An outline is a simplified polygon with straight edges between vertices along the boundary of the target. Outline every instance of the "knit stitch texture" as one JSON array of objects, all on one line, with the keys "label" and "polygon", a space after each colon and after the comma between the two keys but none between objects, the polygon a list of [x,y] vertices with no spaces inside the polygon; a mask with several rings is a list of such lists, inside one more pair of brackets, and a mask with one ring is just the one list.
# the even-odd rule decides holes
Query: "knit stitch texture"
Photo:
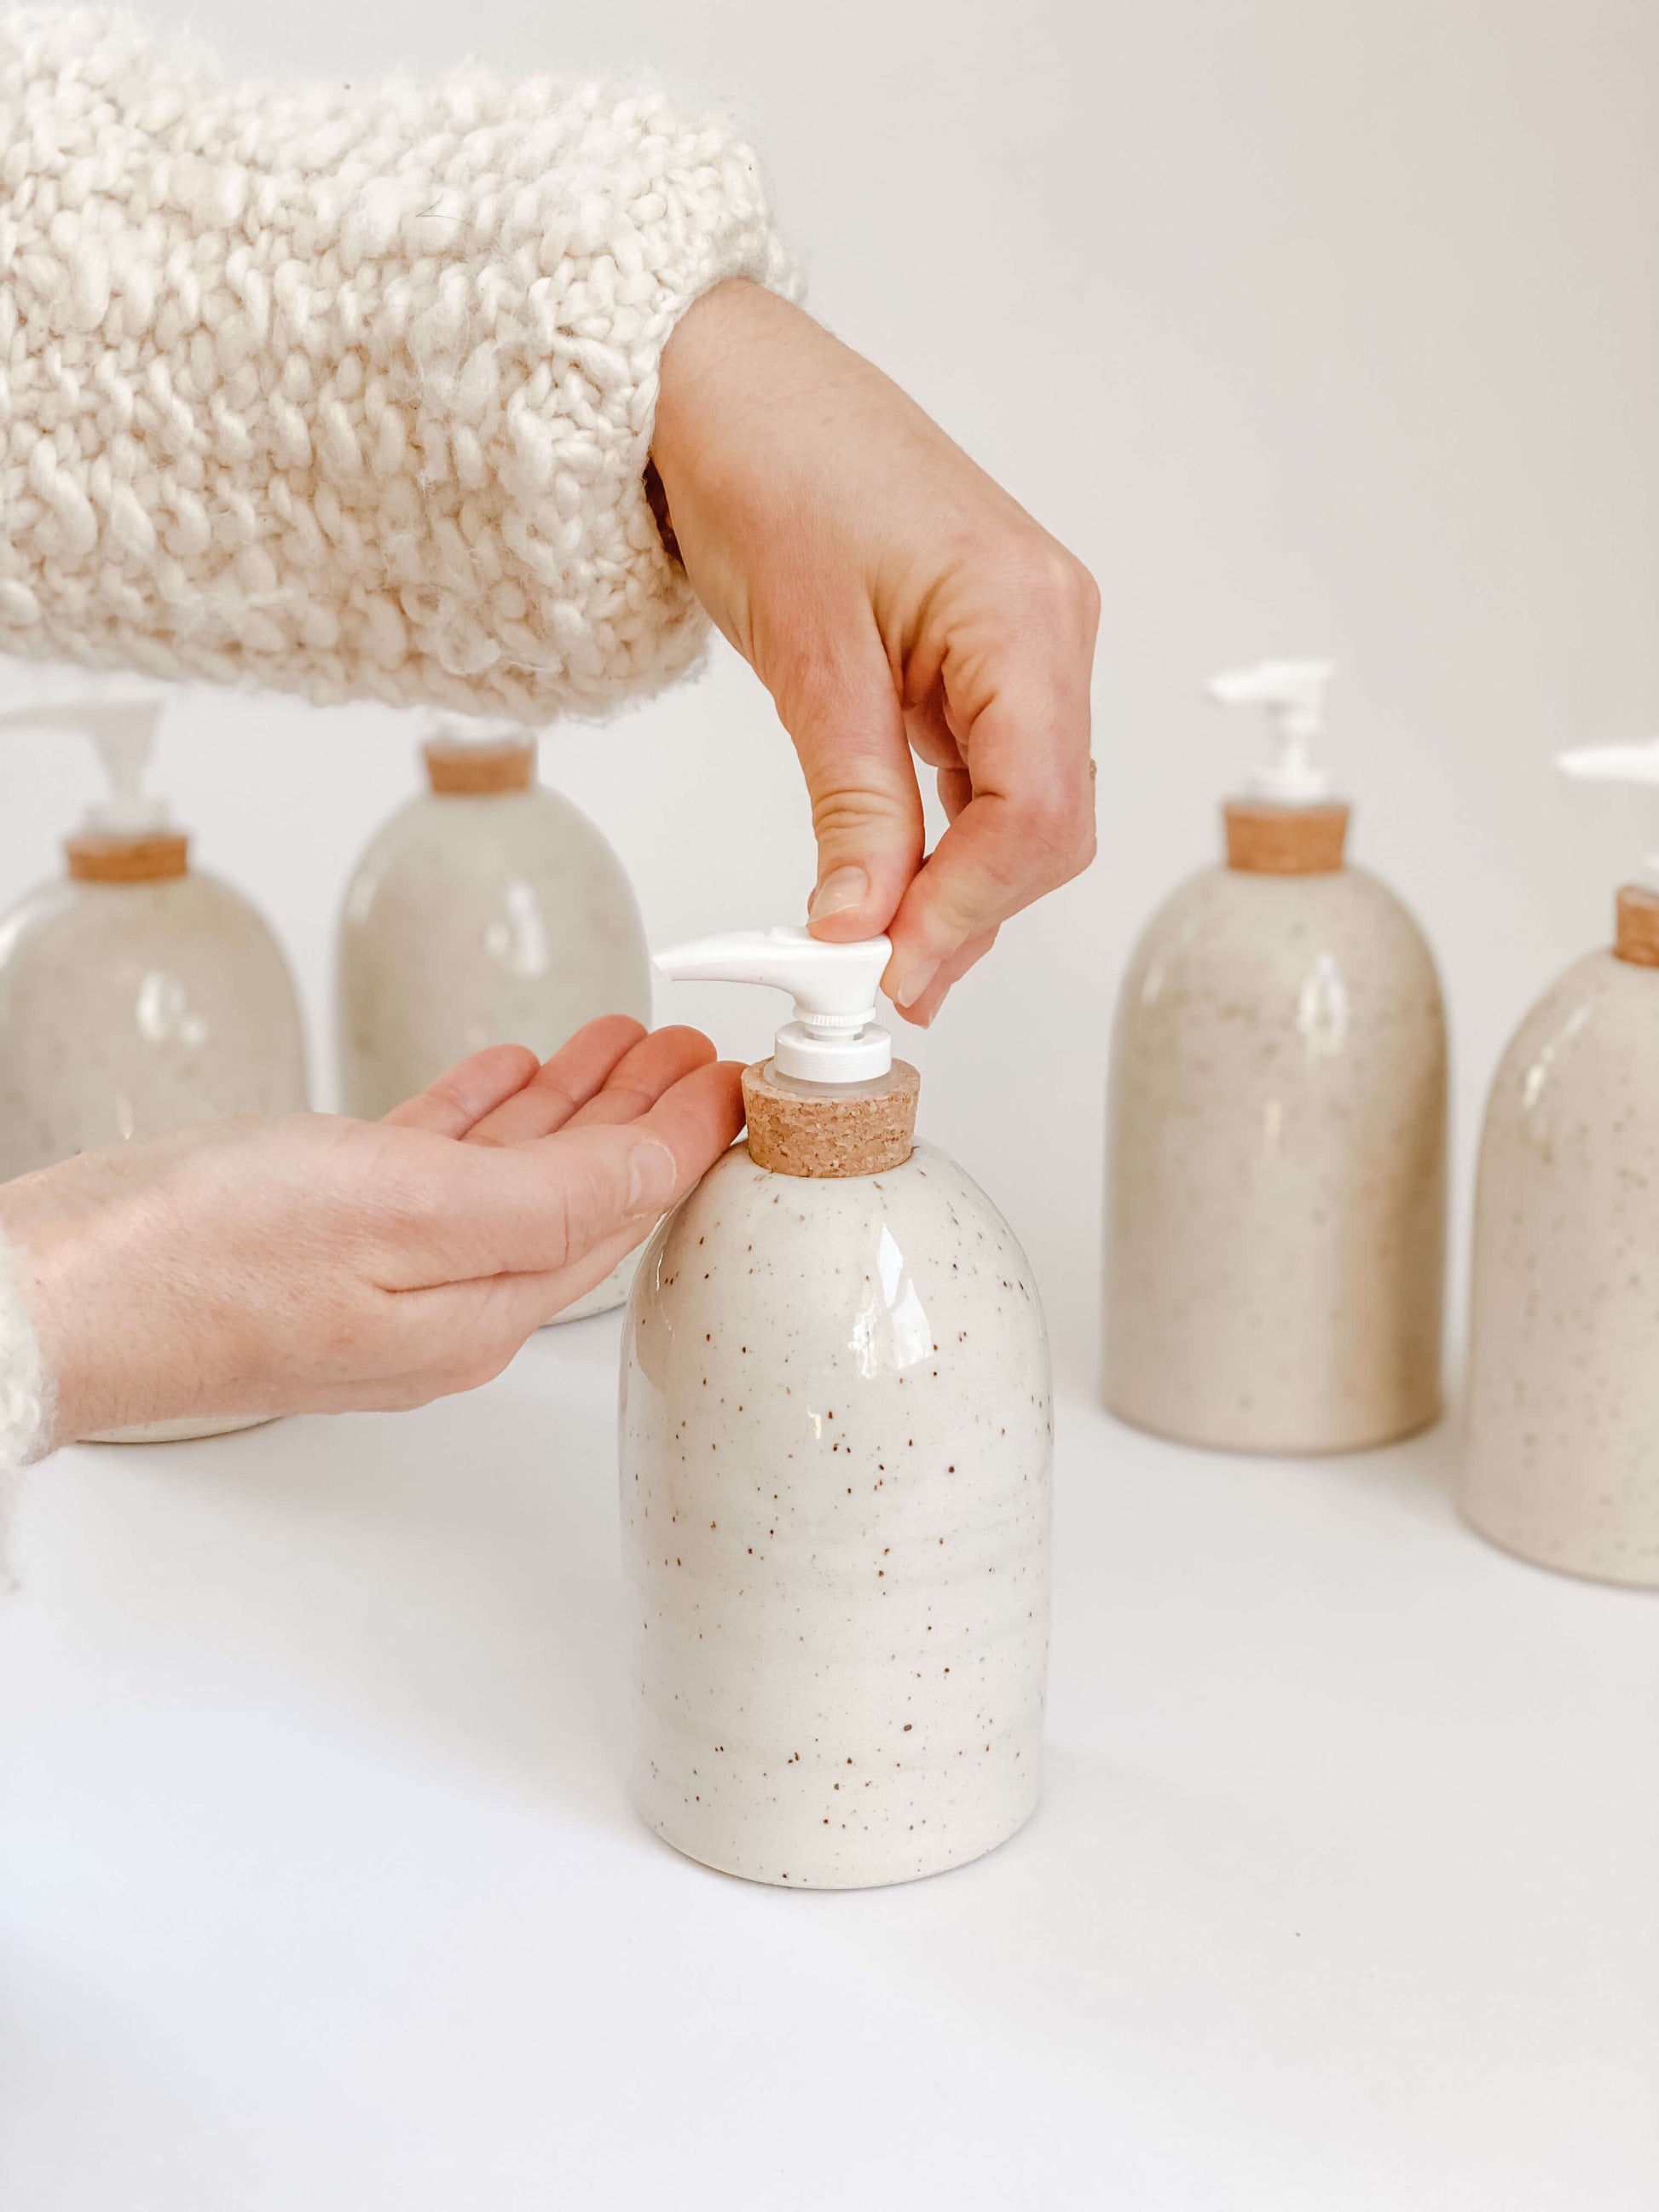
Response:
[{"label": "knit stitch texture", "polygon": [[161,61],[129,21],[99,9],[12,15],[0,40],[0,650],[301,690],[321,702],[365,696],[544,721],[560,710],[598,711],[681,674],[699,651],[704,626],[685,580],[665,556],[642,490],[663,345],[685,307],[717,280],[741,273],[789,294],[798,288],[755,156],[723,120],[684,113],[655,93],[465,70],[428,89],[401,83],[374,94],[222,86]]}]

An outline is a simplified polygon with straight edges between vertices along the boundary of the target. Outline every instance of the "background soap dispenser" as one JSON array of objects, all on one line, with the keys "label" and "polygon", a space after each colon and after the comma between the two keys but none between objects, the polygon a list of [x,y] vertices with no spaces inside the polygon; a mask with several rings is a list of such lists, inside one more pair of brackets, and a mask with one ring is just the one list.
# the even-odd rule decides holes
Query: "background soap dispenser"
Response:
[{"label": "background soap dispenser", "polygon": [[188,840],[143,787],[163,699],[149,690],[114,686],[85,699],[33,704],[0,715],[0,726],[78,729],[95,744],[109,788],[64,843],[66,873],[34,890],[0,921],[0,1180],[22,1174],[79,1152],[222,1116],[305,1110],[307,1102],[302,1027],[295,988],[285,959],[261,915],[232,887],[190,866]]},{"label": "background soap dispenser", "polygon": [[[3,726],[80,729],[97,745],[110,789],[65,842],[66,874],[37,889],[0,921],[0,1179],[9,1179],[76,1153],[230,1115],[304,1111],[308,1102],[299,1002],[285,959],[264,921],[232,887],[190,866],[187,839],[143,787],[163,701],[155,692],[113,685],[82,700],[34,704],[0,716]],[[160,1423],[117,1432],[100,1441],[155,1441],[211,1435],[256,1425],[246,1419]]]},{"label": "background soap dispenser", "polygon": [[1194,1444],[1243,1450],[1316,1453],[1374,1446],[1428,1425],[1440,1411],[1446,1157],[1447,1035],[1435,963],[1414,921],[1382,882],[1344,861],[1349,811],[1310,757],[1330,663],[1281,661],[1218,677],[1208,688],[1217,702],[1267,710],[1271,755],[1224,809],[1226,860],[1185,882],[1153,918],[1133,953],[1117,1000],[1109,1086],[1104,1283],[1104,1395],[1109,1409],[1136,1425]]},{"label": "background soap dispenser", "polygon": [[634,1795],[647,1824],[684,1853],[728,1873],[791,1887],[854,1887],[908,1881],[979,1856],[1020,1828],[1038,1800],[1048,1643],[1050,1390],[1045,1326],[1029,1264],[1009,1226],[960,1166],[912,1134],[920,1080],[872,1019],[888,941],[831,945],[782,928],[714,939],[661,956],[667,976],[768,983],[793,994],[796,1018],[778,1033],[774,1058],[744,1073],[748,1132],[657,1230],[641,1261],[624,1331],[620,1443],[621,1504],[635,1735]]},{"label": "background soap dispenser", "polygon": [[[374,836],[345,893],[337,945],[337,1040],[343,1109],[353,1115],[375,1120],[471,1053],[501,1042],[527,1045],[545,1059],[589,1019],[617,1012],[651,1022],[650,961],[638,904],[620,861],[593,823],[569,800],[537,781],[535,734],[506,724],[481,726],[434,717],[422,750],[428,789],[410,800]],[[621,1304],[637,1259],[633,1254],[612,1275],[557,1318],[572,1320]]]},{"label": "background soap dispenser", "polygon": [[[1499,1545],[1544,1566],[1620,1583],[1659,1588],[1659,851],[1617,895],[1615,943],[1572,966],[1525,1018],[1498,1068],[1486,1109],[1478,1177],[1467,1429],[1460,1503],[1472,1525]],[[1647,745],[1595,748],[1560,755],[1560,769],[1575,777],[1659,787],[1659,740]]]}]

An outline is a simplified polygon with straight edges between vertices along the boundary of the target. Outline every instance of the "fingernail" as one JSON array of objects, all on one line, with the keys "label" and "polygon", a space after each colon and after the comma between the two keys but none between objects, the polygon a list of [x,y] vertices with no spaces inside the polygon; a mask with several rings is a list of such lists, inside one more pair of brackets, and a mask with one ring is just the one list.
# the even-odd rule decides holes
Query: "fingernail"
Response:
[{"label": "fingernail", "polygon": [[808,910],[809,921],[815,922],[859,906],[869,896],[870,879],[865,868],[854,865],[838,867],[823,878],[814,892]]},{"label": "fingernail", "polygon": [[894,1004],[902,1007],[908,1007],[925,993],[934,979],[942,963],[939,961],[924,959],[901,972],[897,980],[889,991]]},{"label": "fingernail", "polygon": [[630,1214],[662,1210],[672,1201],[678,1181],[678,1168],[673,1156],[665,1146],[653,1139],[638,1142],[629,1154],[627,1207]]}]

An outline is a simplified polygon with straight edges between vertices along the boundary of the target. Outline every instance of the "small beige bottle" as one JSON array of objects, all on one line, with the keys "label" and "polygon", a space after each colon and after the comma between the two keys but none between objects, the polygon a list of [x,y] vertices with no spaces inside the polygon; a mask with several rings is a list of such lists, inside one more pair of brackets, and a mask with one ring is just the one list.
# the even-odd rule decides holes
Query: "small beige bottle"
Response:
[{"label": "small beige bottle", "polygon": [[[1484,1125],[1477,1192],[1467,1427],[1460,1504],[1472,1526],[1503,1547],[1547,1567],[1616,1583],[1659,1588],[1659,852],[1617,894],[1615,943],[1571,967],[1522,1023],[1495,1075]],[[1648,745],[1584,749],[1559,757],[1563,772],[1581,778],[1659,786],[1659,739]]]},{"label": "small beige bottle", "polygon": [[1108,1409],[1137,1425],[1195,1445],[1249,1451],[1322,1454],[1376,1446],[1431,1424],[1439,1413],[1446,1175],[1447,1036],[1437,969],[1421,932],[1392,891],[1344,859],[1349,814],[1311,759],[1330,663],[1272,662],[1214,679],[1213,698],[1267,710],[1273,754],[1224,810],[1226,861],[1188,880],[1152,919],[1133,955],[1117,1002],[1109,1079],[1103,1380]]},{"label": "small beige bottle", "polygon": [[[342,1104],[348,1114],[376,1120],[471,1053],[500,1042],[524,1043],[545,1060],[591,1018],[627,1013],[649,1024],[652,1002],[648,951],[640,909],[620,861],[595,825],[568,800],[537,781],[537,736],[514,725],[432,719],[422,750],[428,790],[410,799],[372,840],[348,886],[338,933],[337,1010]],[[631,1255],[606,1279],[556,1317],[562,1322],[613,1309],[624,1301],[638,1255]]]},{"label": "small beige bottle", "polygon": [[[82,698],[28,705],[2,718],[10,726],[77,728],[97,745],[110,789],[65,842],[66,874],[33,892],[0,921],[0,1180],[19,1176],[78,1153],[232,1115],[300,1112],[307,1106],[304,1042],[297,996],[286,961],[264,920],[234,889],[190,866],[188,839],[143,787],[165,695],[152,687],[111,683]],[[153,1424],[98,1439],[114,1442],[180,1440],[256,1425],[243,1418]]]}]

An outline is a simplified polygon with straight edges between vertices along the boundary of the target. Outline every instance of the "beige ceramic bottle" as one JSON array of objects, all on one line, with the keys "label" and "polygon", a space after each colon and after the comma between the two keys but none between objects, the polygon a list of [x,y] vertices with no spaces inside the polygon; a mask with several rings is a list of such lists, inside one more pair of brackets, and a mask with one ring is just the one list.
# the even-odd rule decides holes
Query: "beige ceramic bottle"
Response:
[{"label": "beige ceramic bottle", "polygon": [[872,1020],[887,940],[835,946],[781,931],[744,933],[663,957],[669,975],[771,982],[794,994],[797,1018],[779,1032],[774,1059],[744,1072],[748,1132],[656,1231],[641,1262],[624,1332],[620,1466],[637,1805],[647,1824],[682,1852],[726,1872],[793,1888],[856,1887],[909,1881],[976,1858],[1017,1832],[1039,1796],[1048,1622],[1050,1387],[1045,1328],[1030,1266],[1006,1220],[957,1164],[913,1135],[919,1081]]},{"label": "beige ceramic bottle", "polygon": [[[302,1027],[295,988],[283,956],[262,917],[230,886],[190,866],[187,840],[142,788],[163,700],[158,691],[112,686],[80,701],[31,706],[4,716],[10,725],[79,728],[94,739],[107,770],[111,793],[65,843],[66,874],[34,891],[0,921],[0,1179],[15,1176],[80,1152],[230,1115],[302,1111],[307,1104]],[[101,1441],[175,1441],[256,1425],[246,1420],[203,1419],[127,1430]]]},{"label": "beige ceramic bottle", "polygon": [[[1641,880],[1618,891],[1615,944],[1570,968],[1522,1024],[1495,1075],[1483,1132],[1476,1208],[1467,1436],[1460,1499],[1466,1518],[1494,1542],[1544,1566],[1613,1582],[1659,1588],[1659,853],[1644,861]],[[1567,774],[1601,780],[1659,785],[1659,740],[1648,746],[1595,748],[1560,757]]]},{"label": "beige ceramic bottle", "polygon": [[1133,953],[1117,1002],[1109,1084],[1103,1318],[1104,1401],[1121,1418],[1167,1437],[1216,1449],[1287,1453],[1337,1452],[1377,1445],[1429,1425],[1439,1413],[1446,1165],[1447,1038],[1436,964],[1414,921],[1382,883],[1345,861],[1348,814],[1310,759],[1328,663],[1271,663],[1214,681],[1218,700],[1264,706],[1272,718],[1275,754],[1224,810],[1226,861],[1187,881],[1153,918]]},{"label": "beige ceramic bottle", "polygon": [[[422,751],[428,789],[407,803],[377,835],[361,860],[346,892],[337,943],[337,1034],[343,1107],[353,1115],[377,1119],[470,1054],[497,1042],[525,1043],[545,1059],[589,1019],[619,1012],[651,1021],[650,968],[642,920],[622,864],[595,826],[569,801],[536,781],[536,738],[505,725],[483,726],[482,736],[453,720],[438,720]],[[606,1310],[624,1301],[637,1256],[631,1255],[607,1279],[557,1317],[562,1322]]]}]

